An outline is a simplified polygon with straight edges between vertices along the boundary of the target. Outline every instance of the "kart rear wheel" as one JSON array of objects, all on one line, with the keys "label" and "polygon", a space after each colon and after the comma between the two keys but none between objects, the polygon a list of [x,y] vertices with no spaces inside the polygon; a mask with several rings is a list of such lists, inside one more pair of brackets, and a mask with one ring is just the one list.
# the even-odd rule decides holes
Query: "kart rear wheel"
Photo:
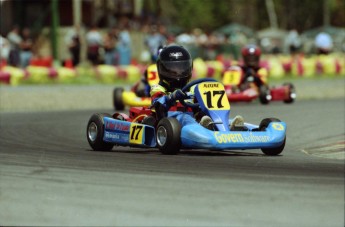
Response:
[{"label": "kart rear wheel", "polygon": [[181,141],[180,137],[181,131],[181,126],[179,122],[174,118],[164,118],[159,121],[159,122],[157,126],[156,137],[157,142],[157,146],[162,153],[164,154],[171,155],[177,155],[181,146]]},{"label": "kart rear wheel", "polygon": [[124,110],[125,106],[123,102],[122,96],[124,89],[122,88],[115,88],[113,91],[113,102],[115,110]]},{"label": "kart rear wheel", "polygon": [[284,100],[284,103],[291,104],[289,103],[293,103],[296,97],[295,88],[293,84],[289,83],[286,83],[282,85],[284,86],[288,86],[289,91],[288,92],[288,98]]},{"label": "kart rear wheel", "polygon": [[[279,155],[284,149],[286,141],[286,137],[285,137],[283,142],[280,146],[272,148],[263,148],[261,149],[262,151],[265,155],[274,156]],[[279,119],[275,118],[267,118],[262,120],[259,126],[259,131],[265,131],[268,126],[271,122],[281,122]]]},{"label": "kart rear wheel", "polygon": [[88,141],[93,150],[98,151],[110,151],[113,147],[115,145],[103,141],[104,131],[104,124],[103,117],[111,117],[111,115],[105,113],[101,114],[97,113],[91,116],[87,125],[87,133],[86,131]]},{"label": "kart rear wheel", "polygon": [[259,99],[262,105],[263,104],[268,104],[270,102],[271,98],[270,90],[268,86],[264,85],[263,85],[259,87]]}]

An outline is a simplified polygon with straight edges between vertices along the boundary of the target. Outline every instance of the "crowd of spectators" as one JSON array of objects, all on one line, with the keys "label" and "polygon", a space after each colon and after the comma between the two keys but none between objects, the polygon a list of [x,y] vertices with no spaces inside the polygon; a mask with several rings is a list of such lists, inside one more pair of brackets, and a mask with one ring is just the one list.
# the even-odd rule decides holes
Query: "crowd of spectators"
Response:
[{"label": "crowd of spectators", "polygon": [[[238,61],[240,50],[243,46],[249,43],[254,43],[258,40],[245,36],[240,30],[231,35],[227,35],[220,33],[210,32],[206,32],[199,28],[195,28],[188,32],[171,33],[166,26],[159,24],[154,24],[134,26],[128,20],[124,23],[120,23],[105,30],[94,25],[89,28],[82,34],[80,26],[76,26],[69,30],[64,37],[64,41],[69,51],[69,55],[72,66],[77,66],[81,61],[82,45],[85,45],[86,53],[86,59],[93,65],[103,64],[112,65],[128,65],[132,63],[133,57],[133,52],[136,51],[137,43],[133,43],[132,32],[134,29],[142,34],[142,48],[137,61],[146,63],[155,62],[158,48],[173,42],[185,46],[191,53],[194,59],[198,57],[207,60],[214,60],[220,55],[226,55]],[[1,53],[1,57],[8,65],[25,68],[29,65],[33,55],[33,47],[34,43],[29,28],[23,28],[21,31],[18,26],[14,26],[12,30],[8,33],[6,37],[0,37]],[[285,38],[283,46],[287,47],[287,52],[293,55],[301,52],[303,43],[298,32],[293,28]],[[315,45],[318,54],[326,54],[332,51],[332,37],[325,33],[322,33],[315,37]],[[283,53],[283,47],[274,46],[267,51],[274,53]],[[258,41],[259,45],[263,44]]]},{"label": "crowd of spectators", "polygon": [[31,32],[29,28],[25,28],[21,30],[18,26],[14,26],[12,30],[8,33],[7,38],[0,36],[1,56],[1,61],[6,61],[9,65],[17,67],[25,68],[30,64],[30,60],[33,54],[32,51],[33,45],[33,41],[31,36]]}]

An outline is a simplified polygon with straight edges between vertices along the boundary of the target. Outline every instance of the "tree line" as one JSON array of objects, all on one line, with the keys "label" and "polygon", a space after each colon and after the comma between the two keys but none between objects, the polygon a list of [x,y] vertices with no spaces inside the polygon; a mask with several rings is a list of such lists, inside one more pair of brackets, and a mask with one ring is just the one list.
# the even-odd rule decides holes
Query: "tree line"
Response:
[{"label": "tree line", "polygon": [[154,13],[162,22],[179,26],[187,30],[197,27],[202,28],[207,31],[211,31],[218,28],[223,25],[233,22],[244,24],[256,30],[264,29],[273,25],[269,17],[270,9],[267,5],[268,1],[272,1],[274,13],[277,15],[276,19],[278,27],[286,30],[295,29],[302,31],[312,28],[324,25],[328,25],[344,27],[345,21],[345,0],[215,0],[180,0],[176,1],[164,0],[144,0],[143,8],[148,12]]}]

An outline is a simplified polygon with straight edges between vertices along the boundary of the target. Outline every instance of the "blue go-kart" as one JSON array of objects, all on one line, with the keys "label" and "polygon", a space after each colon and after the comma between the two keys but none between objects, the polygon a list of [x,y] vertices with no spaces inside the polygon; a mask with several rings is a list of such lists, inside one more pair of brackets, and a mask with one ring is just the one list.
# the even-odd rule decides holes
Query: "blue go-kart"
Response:
[{"label": "blue go-kart", "polygon": [[177,111],[173,112],[169,111],[167,116],[154,123],[148,119],[152,119],[155,115],[150,108],[140,107],[130,107],[129,116],[123,113],[105,114],[93,114],[90,119],[87,125],[87,139],[93,150],[99,150],[103,151],[112,149],[114,145],[149,148],[153,148],[157,147],[163,154],[178,154],[181,149],[234,150],[261,149],[264,154],[269,155],[277,155],[281,153],[285,147],[286,137],[286,124],[278,119],[274,118],[267,118],[262,120],[259,125],[245,123],[241,130],[231,130],[230,125],[233,119],[229,118],[230,112],[230,105],[225,92],[223,84],[211,78],[194,80],[187,85],[181,90],[187,94],[183,99],[179,100],[180,104],[191,109],[201,111],[209,116],[213,121],[213,125],[212,129],[205,128],[196,121],[185,121],[186,115],[193,116],[188,112]]}]

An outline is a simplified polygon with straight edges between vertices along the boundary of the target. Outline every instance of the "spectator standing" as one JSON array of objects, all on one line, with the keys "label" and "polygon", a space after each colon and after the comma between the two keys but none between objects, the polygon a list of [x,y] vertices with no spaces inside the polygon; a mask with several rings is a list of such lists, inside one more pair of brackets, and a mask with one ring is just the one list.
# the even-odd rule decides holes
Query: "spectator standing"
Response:
[{"label": "spectator standing", "polygon": [[99,57],[100,59],[99,52],[102,45],[102,37],[99,31],[98,32],[98,27],[95,25],[93,25],[86,35],[87,51],[87,58],[93,65],[97,65],[99,62]]},{"label": "spectator standing", "polygon": [[288,34],[285,41],[286,45],[288,48],[290,54],[292,55],[296,54],[300,50],[302,46],[302,42],[299,34],[297,30],[296,29],[292,29]]},{"label": "spectator standing", "polygon": [[190,33],[183,33],[179,34],[175,39],[177,44],[178,43],[179,45],[186,46],[187,46],[194,42],[193,38]]},{"label": "spectator standing", "polygon": [[7,38],[8,42],[9,40],[10,45],[10,49],[8,61],[8,64],[15,67],[19,66],[20,62],[20,45],[22,41],[22,38],[19,33],[19,28],[20,27],[16,26],[8,33]]},{"label": "spectator standing", "polygon": [[205,59],[208,60],[215,60],[217,56],[217,52],[219,45],[219,40],[217,36],[215,34],[211,33],[209,34],[208,35],[208,40],[205,45],[204,43],[205,53]]},{"label": "spectator standing", "polygon": [[203,59],[206,59],[206,50],[205,48],[208,41],[208,38],[206,34],[199,28],[196,28],[192,30],[192,35],[191,35],[193,42],[189,47],[189,49],[194,59],[199,57]]},{"label": "spectator standing", "polygon": [[145,38],[144,43],[149,50],[151,56],[151,60],[152,62],[156,62],[157,58],[157,52],[159,48],[160,47],[165,45],[167,40],[166,40],[165,36],[160,33],[156,25],[154,25],[150,27],[150,32]]},{"label": "spectator standing", "polygon": [[126,25],[122,25],[120,30],[118,38],[117,49],[119,57],[119,65],[129,65],[131,62],[131,39],[130,34]]},{"label": "spectator standing", "polygon": [[74,28],[74,29],[67,33],[65,40],[66,44],[67,42],[68,49],[71,55],[72,61],[73,66],[77,66],[80,62],[81,43],[80,36],[80,26],[78,25],[77,24]]},{"label": "spectator standing", "polygon": [[[247,38],[242,31],[238,30],[235,31],[235,32],[231,34],[229,38],[230,38],[232,48],[232,52],[235,59],[238,60],[241,58],[241,49],[248,43],[248,39]],[[274,47],[273,43],[271,39],[269,39],[265,41],[268,41],[269,43],[269,51],[272,51]]]},{"label": "spectator standing", "polygon": [[117,30],[113,29],[111,30],[105,34],[104,39],[104,46],[105,54],[104,56],[105,64],[110,65],[115,65],[116,53],[116,40],[117,42],[116,35],[116,31]]},{"label": "spectator standing", "polygon": [[332,51],[333,47],[333,40],[332,38],[328,33],[324,32],[320,32],[315,38],[315,45],[317,53],[318,54],[328,54]]},{"label": "spectator standing", "polygon": [[22,68],[24,68],[28,66],[33,55],[32,51],[33,45],[33,41],[31,36],[31,32],[29,28],[24,28],[22,34],[23,39],[20,45],[21,50],[20,53],[20,64]]},{"label": "spectator standing", "polygon": [[1,66],[6,65],[7,61],[9,55],[10,47],[8,40],[0,35],[0,69],[1,67]]}]

